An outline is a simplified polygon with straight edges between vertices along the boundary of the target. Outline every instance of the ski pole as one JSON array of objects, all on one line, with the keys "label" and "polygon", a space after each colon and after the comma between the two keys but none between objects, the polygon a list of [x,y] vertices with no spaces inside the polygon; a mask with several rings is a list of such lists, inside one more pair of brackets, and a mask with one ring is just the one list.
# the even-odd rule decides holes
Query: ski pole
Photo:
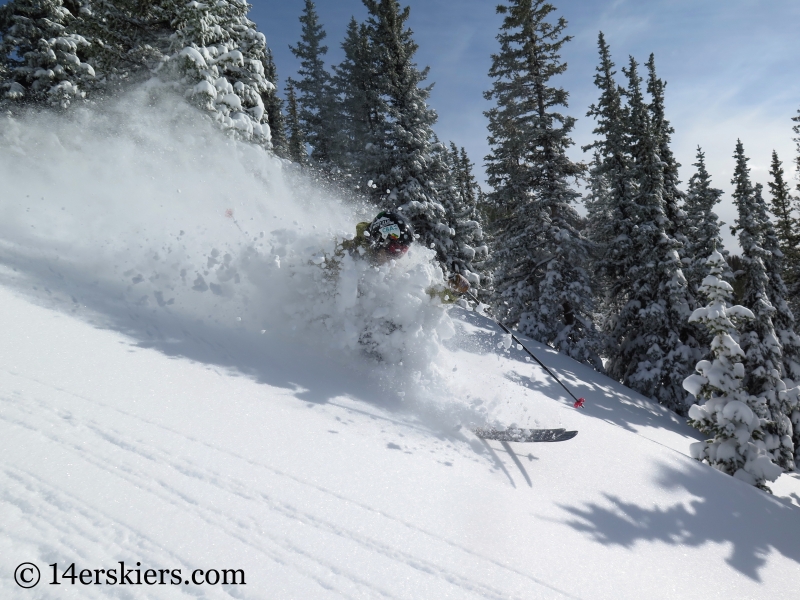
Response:
[{"label": "ski pole", "polygon": [[[580,408],[584,407],[585,399],[576,397],[556,375],[513,334],[510,329],[503,324],[500,320],[490,317],[500,327],[520,346],[524,349],[529,356],[566,391],[571,398],[575,401],[573,407]],[[471,292],[467,291],[464,293],[469,296],[480,307],[480,302]]]}]

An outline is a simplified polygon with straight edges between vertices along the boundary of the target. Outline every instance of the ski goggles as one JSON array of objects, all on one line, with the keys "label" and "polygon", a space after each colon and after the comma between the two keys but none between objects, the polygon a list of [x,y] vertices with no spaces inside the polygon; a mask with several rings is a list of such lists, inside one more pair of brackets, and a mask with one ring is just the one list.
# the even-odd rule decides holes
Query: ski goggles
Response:
[{"label": "ski goggles", "polygon": [[409,246],[399,240],[391,240],[385,248],[386,254],[393,257],[400,257],[404,255],[408,250]]}]

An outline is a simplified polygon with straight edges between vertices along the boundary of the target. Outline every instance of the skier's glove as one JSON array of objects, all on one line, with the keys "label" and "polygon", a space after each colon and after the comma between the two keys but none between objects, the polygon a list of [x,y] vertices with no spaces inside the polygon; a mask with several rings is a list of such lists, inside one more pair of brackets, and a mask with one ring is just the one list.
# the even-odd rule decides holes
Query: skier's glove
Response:
[{"label": "skier's glove", "polygon": [[459,274],[454,274],[449,283],[449,287],[454,291],[459,294],[463,294],[470,290],[470,284],[468,280],[463,276]]}]

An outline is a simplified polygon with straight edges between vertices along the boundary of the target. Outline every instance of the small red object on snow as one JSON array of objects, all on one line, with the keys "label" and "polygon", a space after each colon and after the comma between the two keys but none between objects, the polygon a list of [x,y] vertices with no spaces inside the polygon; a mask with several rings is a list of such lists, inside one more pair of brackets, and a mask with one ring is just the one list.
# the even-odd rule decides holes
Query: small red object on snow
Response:
[{"label": "small red object on snow", "polygon": [[585,399],[584,398],[580,398],[573,404],[574,408],[583,408],[585,403]]},{"label": "small red object on snow", "polygon": [[225,216],[228,218],[232,218],[234,213],[233,209],[227,209],[225,212]]}]

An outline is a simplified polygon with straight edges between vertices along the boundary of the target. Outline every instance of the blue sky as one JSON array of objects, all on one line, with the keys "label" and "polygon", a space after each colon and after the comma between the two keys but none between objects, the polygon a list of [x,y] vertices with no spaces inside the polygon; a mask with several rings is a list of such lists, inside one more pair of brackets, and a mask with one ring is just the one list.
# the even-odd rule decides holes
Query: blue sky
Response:
[{"label": "blue sky", "polygon": [[[795,153],[790,119],[800,107],[800,39],[796,32],[800,17],[800,1],[786,0],[555,0],[557,12],[569,21],[568,32],[575,39],[564,47],[563,56],[570,67],[558,82],[571,94],[568,113],[578,118],[571,155],[578,160],[587,159],[579,147],[592,141],[593,122],[585,116],[588,107],[598,96],[592,80],[597,62],[597,33],[603,30],[618,68],[627,63],[630,54],[643,64],[653,51],[660,76],[667,81],[667,115],[674,127],[673,148],[682,165],[681,174],[685,184],[692,173],[696,146],[703,146],[715,185],[729,193],[736,139],[742,138],[754,179],[766,185],[772,148],[776,150],[792,178]],[[489,107],[482,94],[491,84],[487,74],[501,21],[491,0],[408,0],[411,10],[409,24],[420,47],[416,58],[419,66],[431,66],[429,81],[435,83],[430,102],[440,116],[436,129],[440,138],[466,147],[482,179],[484,158],[488,152],[484,111]],[[298,41],[303,0],[252,0],[251,17],[266,35],[275,56],[282,90],[285,79],[296,72],[297,62],[287,46]],[[342,59],[340,44],[351,15],[362,21],[367,16],[361,0],[317,0],[317,9],[328,36],[329,66]],[[736,217],[728,193],[718,211],[730,226]],[[735,247],[725,227],[729,248]]]},{"label": "blue sky", "polygon": [[[559,83],[571,94],[568,113],[578,118],[572,154],[575,159],[586,159],[579,146],[591,142],[593,122],[585,116],[588,107],[598,96],[592,80],[597,62],[597,34],[603,30],[618,68],[625,64],[631,54],[642,64],[653,51],[659,75],[667,81],[667,114],[674,127],[673,148],[683,166],[680,172],[685,185],[692,173],[696,147],[703,146],[714,184],[729,193],[736,139],[741,138],[750,161],[753,178],[766,186],[772,148],[777,150],[787,172],[793,177],[794,146],[791,119],[800,107],[800,38],[797,34],[800,6],[796,0],[698,0],[614,1],[556,0],[557,13],[569,20],[568,32],[575,39],[564,47],[563,56],[569,67]],[[411,13],[409,24],[420,47],[416,62],[431,67],[429,80],[436,83],[430,101],[440,116],[436,129],[440,138],[465,146],[480,171],[487,151],[485,110],[489,107],[482,94],[491,84],[487,74],[501,19],[495,12],[496,2],[481,0],[410,0]],[[287,46],[298,41],[303,0],[254,1],[251,17],[265,34],[276,58],[281,84],[296,71],[297,63]],[[351,15],[362,21],[367,14],[360,0],[317,0],[317,11],[328,34],[330,64],[340,61],[342,54],[339,46]],[[728,225],[734,224],[735,212],[727,192],[718,211]],[[734,250],[734,243],[725,227],[728,246]]]}]

